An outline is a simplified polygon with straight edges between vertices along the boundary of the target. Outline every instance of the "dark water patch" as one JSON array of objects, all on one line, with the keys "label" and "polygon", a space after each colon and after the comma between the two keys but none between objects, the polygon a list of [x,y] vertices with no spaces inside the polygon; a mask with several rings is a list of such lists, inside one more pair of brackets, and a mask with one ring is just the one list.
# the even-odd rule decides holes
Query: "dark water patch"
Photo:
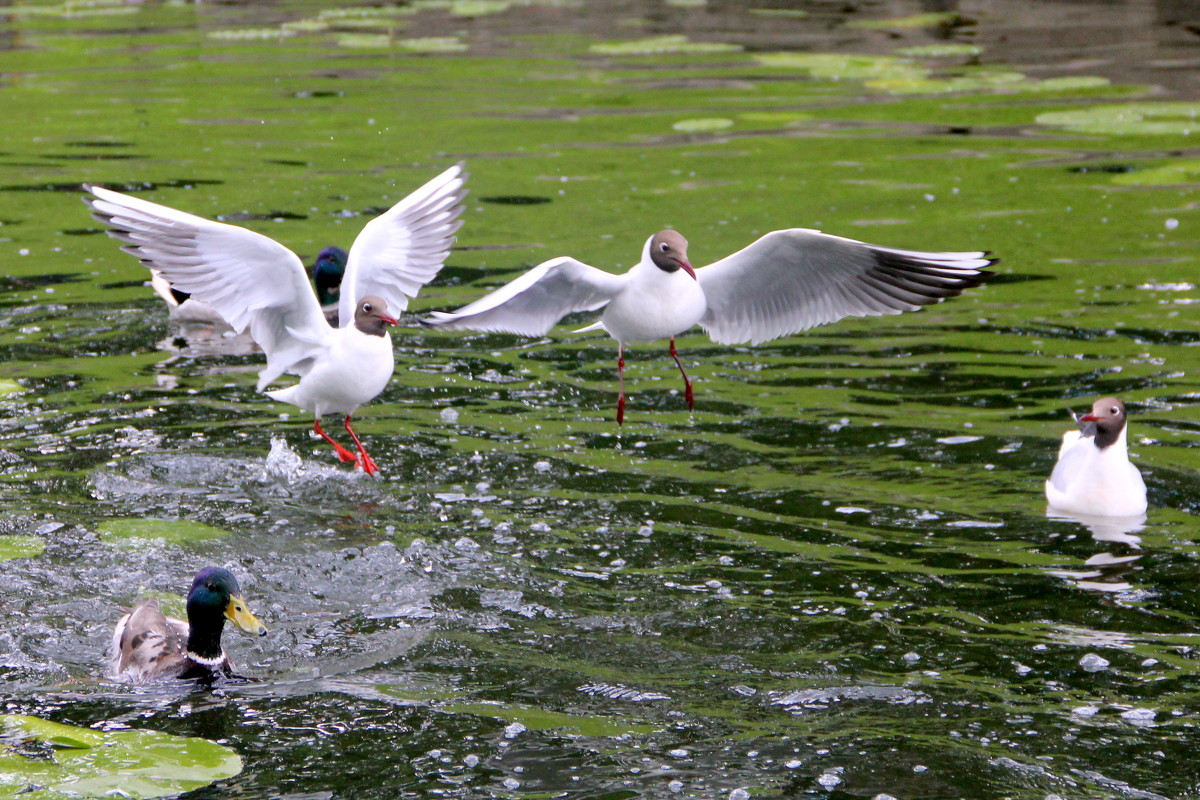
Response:
[{"label": "dark water patch", "polygon": [[294,220],[308,220],[308,215],[292,212],[282,211],[275,211],[260,213],[246,211],[217,215],[216,219],[223,222],[268,221]]},{"label": "dark water patch", "polygon": [[112,161],[141,160],[146,158],[146,156],[129,153],[112,153],[103,152],[83,154],[79,153],[55,154],[47,154],[46,158],[70,161]]},{"label": "dark water patch", "polygon": [[101,140],[82,140],[80,141],[70,141],[63,143],[68,147],[91,148],[126,148],[138,146],[132,142]]},{"label": "dark water patch", "polygon": [[1097,165],[1088,165],[1069,167],[1067,171],[1073,173],[1089,173],[1094,172],[1112,174],[1124,174],[1137,171],[1137,170],[1143,168],[1137,165],[1125,164],[1101,164]]},{"label": "dark water patch", "polygon": [[482,196],[476,199],[480,202],[502,205],[517,205],[521,206],[532,205],[540,205],[552,202],[552,198],[543,196],[517,195],[494,195],[492,196]]}]

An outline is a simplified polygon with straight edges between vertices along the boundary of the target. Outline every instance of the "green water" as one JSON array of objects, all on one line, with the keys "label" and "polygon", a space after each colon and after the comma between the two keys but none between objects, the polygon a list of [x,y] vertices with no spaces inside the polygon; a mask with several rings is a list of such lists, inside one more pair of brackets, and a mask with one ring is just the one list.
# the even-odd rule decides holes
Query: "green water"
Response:
[{"label": "green water", "polygon": [[[242,757],[242,773],[188,795],[209,798],[575,797],[1183,798],[1200,796],[1196,513],[1200,513],[1197,360],[1200,90],[1189,10],[1170,4],[1013,3],[931,16],[922,2],[837,7],[816,3],[515,3],[478,0],[368,9],[315,4],[21,4],[0,7],[0,259],[0,560],[0,695],[9,711],[113,731],[128,727],[220,741]],[[547,258],[567,254],[612,270],[633,264],[647,235],[669,225],[687,235],[694,264],[710,263],[771,230],[799,225],[905,249],[991,249],[1002,259],[992,284],[920,313],[846,322],[753,348],[716,346],[697,333],[678,340],[697,393],[692,414],[664,345],[629,353],[627,424],[615,426],[615,345],[561,325],[543,340],[405,329],[395,332],[397,375],[356,422],[385,479],[354,475],[308,434],[311,421],[253,391],[260,356],[176,328],[145,283],[146,272],[87,216],[78,185],[96,182],[275,236],[309,261],[326,244],[348,245],[366,220],[459,159],[471,170],[466,221],[448,265],[408,312],[454,308]],[[252,682],[209,694],[172,687],[133,690],[105,679],[105,648],[120,607],[145,592],[180,594],[205,563],[230,566],[271,636],[225,641]],[[1045,516],[1042,486],[1070,417],[1102,393],[1122,396],[1131,411],[1131,448],[1149,486],[1151,509],[1143,530],[1113,530]]]}]

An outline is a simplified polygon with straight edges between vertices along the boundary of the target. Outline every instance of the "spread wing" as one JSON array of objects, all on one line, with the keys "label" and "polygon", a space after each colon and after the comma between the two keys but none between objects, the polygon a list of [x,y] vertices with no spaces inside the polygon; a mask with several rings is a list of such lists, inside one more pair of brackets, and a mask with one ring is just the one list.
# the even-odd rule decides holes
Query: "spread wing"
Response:
[{"label": "spread wing", "polygon": [[378,295],[387,302],[389,312],[397,316],[423,286],[433,279],[444,264],[462,220],[457,218],[462,212],[467,174],[460,162],[434,178],[365,226],[354,242],[349,254],[339,296],[339,320],[342,327],[352,324],[357,301],[365,295]]},{"label": "spread wing", "polygon": [[560,319],[570,313],[597,309],[607,304],[626,283],[628,277],[610,274],[569,257],[561,257],[544,262],[502,287],[452,313],[436,312],[422,323],[435,327],[503,332],[534,336],[544,335]]},{"label": "spread wing", "polygon": [[707,301],[707,311],[700,324],[715,342],[729,344],[746,342],[759,343],[848,317],[893,314],[916,309],[961,294],[963,290],[982,284],[993,275],[984,269],[997,262],[985,252],[953,252],[931,253],[885,248],[808,229],[795,228],[771,232],[737,253],[695,271]]},{"label": "spread wing", "polygon": [[170,284],[212,307],[238,332],[247,329],[266,355],[268,363],[259,376],[259,389],[286,371],[306,371],[307,363],[325,347],[332,334],[309,282],[305,267],[294,253],[270,238],[247,229],[207,219],[96,186],[83,187],[93,196],[84,198],[96,219],[109,227],[108,234],[126,244],[121,248],[164,276]]}]

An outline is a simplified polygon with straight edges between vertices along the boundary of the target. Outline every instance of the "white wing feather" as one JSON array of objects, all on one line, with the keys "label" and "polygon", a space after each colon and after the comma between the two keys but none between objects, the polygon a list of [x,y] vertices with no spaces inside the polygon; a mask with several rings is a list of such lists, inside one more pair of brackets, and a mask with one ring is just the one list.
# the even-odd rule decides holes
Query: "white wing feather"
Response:
[{"label": "white wing feather", "polygon": [[983,270],[995,262],[984,252],[956,252],[930,253],[885,248],[808,229],[795,228],[771,232],[740,251],[695,272],[705,294],[708,309],[699,323],[715,342],[727,344],[747,342],[758,343],[852,316],[870,316],[906,312],[959,294],[965,289],[982,284],[992,274]]},{"label": "white wing feather", "polygon": [[569,313],[594,310],[605,305],[626,285],[627,276],[608,273],[569,257],[561,257],[544,262],[507,284],[453,313],[433,312],[431,319],[422,320],[426,325],[456,329],[503,332],[534,336],[544,335],[556,323]]},{"label": "white wing feather", "polygon": [[444,264],[462,220],[458,219],[463,210],[467,174],[461,162],[444,171],[365,226],[350,249],[339,297],[339,320],[342,327],[352,324],[357,301],[368,294],[384,298],[391,314],[398,315],[423,286],[433,279]]},{"label": "white wing feather", "polygon": [[127,244],[122,248],[162,274],[170,284],[209,305],[239,333],[249,327],[252,338],[263,349],[268,362],[259,375],[259,390],[285,372],[305,373],[311,360],[326,346],[332,333],[309,283],[305,267],[293,252],[270,238],[241,227],[217,222],[96,186],[83,187],[94,196],[85,198],[95,217],[109,227],[109,235]]}]

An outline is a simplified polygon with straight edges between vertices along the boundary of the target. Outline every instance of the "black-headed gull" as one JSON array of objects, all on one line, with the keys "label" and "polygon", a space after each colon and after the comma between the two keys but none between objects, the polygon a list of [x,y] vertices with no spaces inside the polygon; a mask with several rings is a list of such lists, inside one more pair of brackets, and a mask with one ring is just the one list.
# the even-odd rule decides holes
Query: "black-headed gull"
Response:
[{"label": "black-headed gull", "polygon": [[[379,471],[350,425],[353,411],[382,392],[395,367],[387,325],[397,324],[394,317],[441,268],[461,222],[466,174],[461,163],[442,173],[363,227],[351,248],[338,300],[339,328],[328,324],[299,257],[278,242],[243,228],[206,219],[100,187],[85,186],[94,216],[109,227],[109,235],[126,243],[122,249],[160,273],[173,286],[210,306],[239,333],[247,329],[266,355],[267,365],[259,372],[259,391],[287,372],[301,376],[296,385],[266,392],[269,396],[298,406],[316,415],[314,431],[333,446],[342,462],[354,462],[370,475]],[[320,417],[332,413],[345,414],[344,426],[357,447],[357,455],[347,451],[321,428]]]},{"label": "black-headed gull", "polygon": [[992,274],[983,270],[997,261],[984,252],[920,252],[887,248],[797,227],[769,233],[738,252],[697,270],[687,260],[687,240],[675,230],[664,230],[647,239],[640,261],[623,275],[611,274],[566,256],[546,261],[504,286],[453,313],[436,312],[423,322],[431,326],[541,336],[567,313],[604,309],[598,322],[581,330],[603,329],[619,342],[617,423],[624,420],[623,353],[629,342],[670,338],[670,352],[682,374],[689,410],[694,404],[692,384],[678,358],[674,338],[698,323],[716,343],[763,342],[851,316],[894,314],[932,304],[985,282]]},{"label": "black-headed gull", "polygon": [[1056,465],[1049,480],[1045,481],[1045,493],[1051,509],[1071,514],[1113,517],[1135,517],[1147,511],[1147,493],[1144,481],[1137,467],[1130,462],[1127,447],[1127,428],[1126,409],[1121,400],[1109,396],[1095,401],[1090,412],[1076,418],[1081,430],[1068,431],[1063,436]]}]

